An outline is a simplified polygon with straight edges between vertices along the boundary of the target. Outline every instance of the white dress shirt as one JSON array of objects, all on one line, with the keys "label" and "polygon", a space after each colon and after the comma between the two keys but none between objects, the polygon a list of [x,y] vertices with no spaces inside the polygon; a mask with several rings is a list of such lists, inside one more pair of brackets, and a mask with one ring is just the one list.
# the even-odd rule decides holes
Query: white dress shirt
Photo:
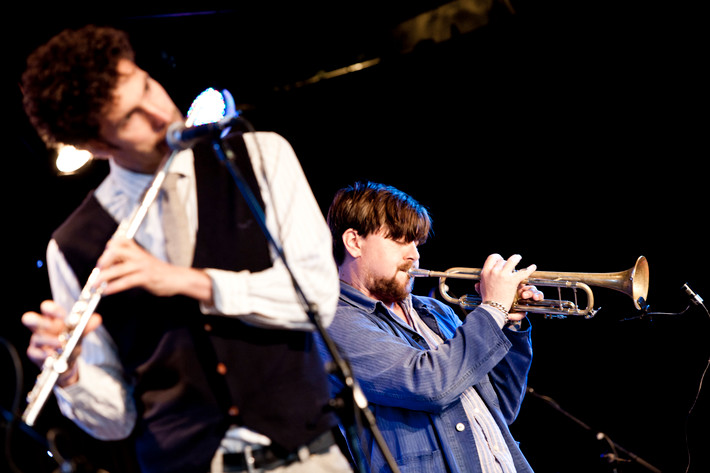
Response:
[{"label": "white dress shirt", "polygon": [[[470,387],[462,393],[461,398],[475,442],[481,466],[482,473],[515,473],[515,465],[501,432],[488,408],[474,387]],[[423,336],[431,349],[436,349],[445,342],[437,333],[427,326],[413,307],[410,295],[402,305],[407,316],[408,322],[416,332]],[[501,328],[505,325],[505,314],[493,307],[490,312]]]},{"label": "white dress shirt", "polygon": [[[289,143],[277,133],[245,133],[245,140],[264,204],[267,228],[282,248],[296,279],[308,300],[317,306],[322,323],[328,326],[334,315],[339,292],[337,270],[333,259],[330,233],[296,156]],[[83,338],[81,355],[78,360],[79,382],[64,389],[55,386],[55,393],[62,413],[94,437],[106,440],[125,438],[135,425],[136,411],[129,387],[123,381],[122,371],[113,342],[105,329],[101,327]],[[304,311],[285,266],[271,247],[273,267],[254,273],[247,271],[234,272],[205,268],[212,281],[213,306],[201,305],[203,313],[238,317],[246,322],[268,328],[311,330],[315,329]],[[144,191],[153,179],[153,175],[138,174],[119,167],[111,160],[109,174],[96,191],[96,198],[117,222],[123,221],[140,202]],[[69,311],[77,299],[85,281],[78,281],[62,255],[55,241],[50,241],[47,252],[48,269],[53,298]],[[174,157],[170,170],[180,172],[184,176],[178,183],[181,192],[186,193],[188,218],[194,243],[198,222],[192,150],[184,150]],[[156,257],[166,260],[160,206],[157,201],[150,208],[134,239]]]}]

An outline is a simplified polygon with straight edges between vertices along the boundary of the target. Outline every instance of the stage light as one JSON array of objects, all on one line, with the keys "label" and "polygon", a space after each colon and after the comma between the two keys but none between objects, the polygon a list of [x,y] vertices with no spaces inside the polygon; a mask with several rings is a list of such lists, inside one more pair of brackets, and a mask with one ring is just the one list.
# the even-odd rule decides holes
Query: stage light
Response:
[{"label": "stage light", "polygon": [[81,150],[69,145],[61,145],[58,149],[55,165],[59,173],[65,175],[75,173],[89,162],[92,158],[92,154],[85,150]]},{"label": "stage light", "polygon": [[213,88],[208,88],[202,92],[195,98],[190,107],[187,114],[187,122],[188,126],[197,126],[209,123],[213,123],[225,118],[238,115],[232,95],[226,90],[218,91]]}]

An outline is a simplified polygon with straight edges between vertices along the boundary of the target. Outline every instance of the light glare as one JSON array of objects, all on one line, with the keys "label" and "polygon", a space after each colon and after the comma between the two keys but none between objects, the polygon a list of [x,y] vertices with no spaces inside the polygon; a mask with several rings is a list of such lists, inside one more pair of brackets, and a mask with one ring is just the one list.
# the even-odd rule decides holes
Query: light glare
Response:
[{"label": "light glare", "polygon": [[89,151],[81,150],[69,145],[63,145],[59,148],[56,162],[56,166],[58,171],[63,174],[72,174],[78,170],[91,160],[92,155]]},{"label": "light glare", "polygon": [[225,116],[227,110],[227,106],[222,93],[212,88],[208,88],[199,94],[195,99],[189,109],[187,114],[189,126],[196,126],[219,121]]}]

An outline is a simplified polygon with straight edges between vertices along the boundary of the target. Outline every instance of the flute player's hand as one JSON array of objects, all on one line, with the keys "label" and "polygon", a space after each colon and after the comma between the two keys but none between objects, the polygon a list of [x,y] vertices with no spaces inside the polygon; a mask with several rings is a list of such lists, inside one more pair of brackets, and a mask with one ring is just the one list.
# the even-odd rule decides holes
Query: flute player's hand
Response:
[{"label": "flute player's hand", "polygon": [[[40,312],[29,311],[23,314],[21,321],[32,333],[26,353],[28,358],[41,368],[47,358],[56,354],[63,346],[63,335],[66,329],[65,323],[66,311],[52,300],[46,300],[40,304]],[[58,386],[67,386],[73,384],[78,380],[79,375],[75,361],[81,350],[81,344],[77,344],[69,359],[68,369],[60,375],[57,381]],[[96,329],[102,322],[101,316],[93,313],[84,331],[84,335]]]}]

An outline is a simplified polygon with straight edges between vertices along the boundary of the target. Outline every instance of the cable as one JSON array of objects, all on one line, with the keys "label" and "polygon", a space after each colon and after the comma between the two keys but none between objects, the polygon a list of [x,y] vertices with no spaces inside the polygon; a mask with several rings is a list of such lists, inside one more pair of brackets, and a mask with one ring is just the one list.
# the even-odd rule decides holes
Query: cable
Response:
[{"label": "cable", "polygon": [[15,377],[15,392],[11,409],[7,416],[8,417],[6,426],[5,441],[4,449],[8,464],[11,470],[16,473],[21,471],[14,462],[12,458],[11,440],[17,420],[19,411],[20,399],[22,399],[23,377],[23,370],[21,361],[16,349],[10,342],[0,337],[0,342],[6,349],[9,353],[14,367]]},{"label": "cable", "polygon": [[[703,298],[693,291],[687,283],[682,286],[682,289],[690,299],[691,303],[681,312],[648,312],[649,306],[644,304],[641,315],[620,320],[622,321],[637,320],[647,318],[651,318],[655,316],[677,316],[682,315],[689,311],[694,306],[701,306],[710,319],[710,312],[704,303]],[[684,431],[687,460],[688,461],[685,473],[690,472],[691,458],[691,454],[689,440],[689,424],[691,416],[699,399],[702,389],[705,377],[710,367],[710,357],[701,376],[696,394],[685,420]]]},{"label": "cable", "polygon": [[[689,436],[688,431],[690,418],[700,396],[705,377],[710,367],[710,358],[709,358],[701,376],[695,397],[686,417],[685,426],[684,425],[685,433],[686,450],[687,454],[688,462],[685,472],[688,473],[690,469],[691,461],[691,454],[689,442]],[[687,294],[691,297],[691,301],[696,305],[701,306],[710,319],[710,312],[704,304],[702,298],[693,292],[686,283],[683,288]]]}]

